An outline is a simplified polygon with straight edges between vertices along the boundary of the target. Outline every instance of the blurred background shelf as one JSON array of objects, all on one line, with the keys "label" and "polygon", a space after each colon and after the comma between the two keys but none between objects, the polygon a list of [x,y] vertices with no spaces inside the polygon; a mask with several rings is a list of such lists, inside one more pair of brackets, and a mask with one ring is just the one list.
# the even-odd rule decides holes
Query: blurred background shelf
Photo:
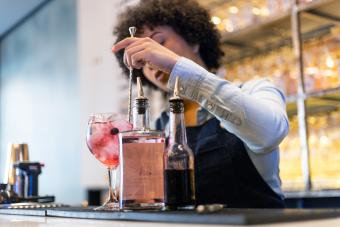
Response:
[{"label": "blurred background shelf", "polygon": [[[260,78],[268,78],[286,94],[287,110],[290,121],[290,133],[280,145],[281,154],[280,171],[283,188],[289,195],[289,191],[309,193],[313,196],[315,191],[325,190],[326,195],[332,189],[340,189],[340,25],[340,0],[249,0],[215,0],[205,1],[201,0],[201,4],[210,10],[212,21],[222,35],[222,47],[225,54],[223,61],[224,67],[219,70],[221,76],[236,83],[241,83],[248,80]],[[298,29],[294,29],[297,24],[301,25]],[[302,45],[300,50],[296,44],[296,43]],[[297,53],[302,55],[301,59],[297,57]],[[302,67],[303,74],[300,73]],[[298,93],[299,88],[302,92]]]},{"label": "blurred background shelf", "polygon": [[[306,110],[308,115],[313,115],[324,114],[335,111],[339,111],[340,109],[340,87],[336,88],[330,89],[328,89],[321,91],[316,92],[312,92],[308,94],[306,94],[307,101]],[[297,108],[296,103],[297,97],[295,96],[289,96],[287,99],[287,112],[289,117],[295,116],[297,113]]]},{"label": "blurred background shelf", "polygon": [[[284,46],[291,45],[291,20],[292,10],[290,1],[280,1],[288,3],[270,11],[269,7],[259,1],[254,1],[250,4],[246,6],[235,6],[235,3],[242,1],[226,1],[201,1],[203,5],[210,9],[214,16],[217,26],[222,34],[223,48],[226,54],[223,62],[229,62],[236,61],[245,57],[252,56]],[[302,31],[304,40],[319,36],[329,32],[330,28],[340,23],[340,19],[338,11],[340,7],[340,1],[332,0],[319,0],[301,4],[298,9],[302,14],[302,22],[303,26]],[[241,22],[233,22],[230,16],[242,13],[248,18]],[[247,9],[242,11],[242,7]]]},{"label": "blurred background shelf", "polygon": [[312,10],[319,10],[323,11],[327,13],[334,14],[332,15],[337,16],[338,14],[337,10],[340,5],[338,0],[316,0],[312,1],[308,0],[306,1],[301,1],[301,2],[298,7],[298,11],[302,12]]}]

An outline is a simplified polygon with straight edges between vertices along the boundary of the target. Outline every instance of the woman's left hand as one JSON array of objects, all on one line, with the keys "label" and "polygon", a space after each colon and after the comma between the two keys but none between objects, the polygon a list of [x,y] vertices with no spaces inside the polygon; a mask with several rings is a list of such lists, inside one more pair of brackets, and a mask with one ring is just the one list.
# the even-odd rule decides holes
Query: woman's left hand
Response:
[{"label": "woman's left hand", "polygon": [[112,47],[112,51],[115,53],[124,48],[125,48],[124,57],[124,61],[128,68],[132,67],[139,69],[143,67],[147,64],[151,67],[167,73],[170,73],[180,56],[179,56],[173,52],[152,39],[147,37],[145,38],[140,38],[130,37],[123,40],[119,42]]}]

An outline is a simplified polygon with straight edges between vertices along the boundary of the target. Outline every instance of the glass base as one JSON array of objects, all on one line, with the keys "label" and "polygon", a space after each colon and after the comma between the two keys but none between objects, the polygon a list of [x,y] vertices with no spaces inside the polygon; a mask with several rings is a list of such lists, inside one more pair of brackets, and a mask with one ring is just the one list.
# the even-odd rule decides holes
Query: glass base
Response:
[{"label": "glass base", "polygon": [[121,209],[124,210],[160,210],[164,209],[164,203],[161,202],[157,203],[137,203],[129,201],[124,201]]},{"label": "glass base", "polygon": [[99,211],[117,211],[121,210],[119,208],[119,203],[115,202],[107,202],[105,203],[101,206],[94,208],[94,210]]}]

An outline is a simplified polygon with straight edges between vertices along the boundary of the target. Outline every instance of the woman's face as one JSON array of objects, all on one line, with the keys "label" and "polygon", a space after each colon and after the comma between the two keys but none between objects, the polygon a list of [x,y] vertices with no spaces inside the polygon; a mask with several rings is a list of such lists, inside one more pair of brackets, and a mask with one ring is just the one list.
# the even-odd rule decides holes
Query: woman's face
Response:
[{"label": "woman's face", "polygon": [[[170,50],[177,54],[177,55],[185,57],[195,61],[199,58],[198,49],[198,45],[189,45],[183,38],[173,31],[172,27],[166,26],[160,26],[152,28],[144,27],[142,33],[137,36],[142,37],[149,37]],[[166,73],[153,68],[149,65],[145,65],[142,70],[146,78],[155,85],[164,91],[168,92],[167,85],[169,74]]]}]

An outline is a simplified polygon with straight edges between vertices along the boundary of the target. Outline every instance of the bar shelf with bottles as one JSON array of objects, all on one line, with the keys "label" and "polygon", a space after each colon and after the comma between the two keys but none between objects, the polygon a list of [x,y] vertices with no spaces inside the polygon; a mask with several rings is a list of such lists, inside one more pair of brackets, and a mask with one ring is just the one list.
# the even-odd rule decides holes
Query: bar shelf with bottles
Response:
[{"label": "bar shelf with bottles", "polygon": [[[242,57],[244,52],[252,51],[264,48],[269,44],[276,43],[285,38],[291,38],[291,24],[290,17],[292,14],[292,8],[294,0],[204,0],[200,0],[201,4],[210,10],[212,17],[212,22],[216,24],[222,35],[226,50],[228,50],[228,55],[225,60],[228,61]],[[337,10],[340,6],[340,2],[336,0],[299,0],[298,11],[303,13],[302,15],[303,25],[302,32],[306,33],[321,27],[335,23],[339,23],[339,14]]]},{"label": "bar shelf with bottles", "polygon": [[[336,188],[340,188],[340,166],[338,165],[340,158],[340,138],[340,35],[338,27],[328,35],[306,42],[304,46],[305,78],[305,85],[308,97],[307,102],[308,125],[310,129],[309,142],[311,149],[311,174],[314,189]],[[281,163],[280,172],[283,182],[283,188],[287,190],[295,190],[302,189],[303,185],[301,167],[301,156],[299,150],[300,145],[298,133],[298,124],[296,115],[297,109],[295,102],[296,98],[297,80],[296,70],[294,66],[294,58],[292,48],[286,46],[262,55],[251,58],[246,58],[238,62],[234,62],[226,65],[226,78],[239,83],[251,79],[270,76],[269,78],[288,95],[288,100],[287,111],[290,117],[290,134],[281,145]]]},{"label": "bar shelf with bottles", "polygon": [[[318,192],[322,189],[340,189],[340,123],[340,25],[340,1],[334,0],[300,0],[296,3],[292,0],[253,0],[249,1],[241,0],[212,0],[208,1],[201,1],[202,5],[208,8],[212,16],[212,21],[222,33],[223,49],[226,54],[224,61],[224,75],[226,79],[239,83],[252,79],[265,77],[270,79],[285,92],[287,99],[287,110],[290,122],[290,133],[280,146],[281,153],[280,174],[285,192],[310,190],[306,185],[306,177],[303,168],[304,162],[302,156],[302,144],[306,142],[299,134],[301,117],[298,116],[297,100],[305,100],[306,114],[303,118],[306,122],[307,140],[309,147],[309,176],[312,182],[312,191],[306,193]],[[299,36],[302,41],[304,93],[297,94],[299,75],[296,65],[296,56],[294,52],[296,46],[292,45],[294,37],[294,23],[292,7],[296,7],[294,12],[299,14],[301,25]]]},{"label": "bar shelf with bottles", "polygon": [[[328,35],[309,40],[304,43],[305,81],[305,85],[307,96],[317,96],[323,94],[322,91],[327,91],[340,92],[337,88],[340,88],[340,27],[333,27]],[[265,53],[226,64],[226,79],[238,82],[243,82],[252,79],[264,77],[270,78],[273,82],[283,90],[290,100],[294,101],[297,91],[297,73],[294,64],[294,58],[293,51],[291,46],[285,46]]]}]

